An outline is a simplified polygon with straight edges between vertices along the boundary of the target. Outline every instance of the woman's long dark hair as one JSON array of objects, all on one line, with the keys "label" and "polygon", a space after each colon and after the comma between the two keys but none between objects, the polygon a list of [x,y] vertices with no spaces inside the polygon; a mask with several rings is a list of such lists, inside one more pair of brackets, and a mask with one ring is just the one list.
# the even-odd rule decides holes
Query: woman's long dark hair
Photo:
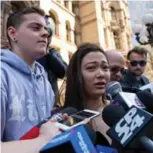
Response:
[{"label": "woman's long dark hair", "polygon": [[103,53],[106,58],[105,52],[98,46],[98,45],[90,43],[85,43],[81,45],[80,45],[77,50],[73,55],[70,61],[67,72],[66,89],[65,98],[65,102],[64,107],[73,107],[79,110],[84,109],[84,103],[83,105],[84,95],[84,91],[83,80],[81,70],[81,66],[82,60],[86,54],[87,55],[90,52],[99,52]]}]

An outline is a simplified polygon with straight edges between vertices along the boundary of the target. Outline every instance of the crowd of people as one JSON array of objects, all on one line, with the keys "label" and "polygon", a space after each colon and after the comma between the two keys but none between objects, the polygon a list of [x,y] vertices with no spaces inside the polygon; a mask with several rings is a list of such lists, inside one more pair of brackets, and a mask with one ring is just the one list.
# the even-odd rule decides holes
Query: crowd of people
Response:
[{"label": "crowd of people", "polygon": [[[124,92],[131,87],[132,92],[144,85],[149,83],[149,80],[143,75],[147,62],[147,50],[141,47],[135,47],[128,52],[126,62],[125,57],[115,50],[105,51],[98,45],[91,43],[80,44],[71,59],[68,66],[54,48],[50,48],[50,45],[53,32],[51,28],[46,21],[45,15],[44,11],[36,7],[30,7],[10,15],[7,21],[7,33],[9,44],[8,49],[1,49],[1,130],[2,152],[3,153],[17,152],[24,152],[25,148],[29,148],[28,152],[38,152],[47,142],[60,133],[60,129],[56,126],[52,120],[42,125],[38,138],[27,140],[18,141],[23,135],[33,127],[47,118],[51,116],[51,111],[55,105],[58,95],[57,79],[66,76],[66,89],[64,107],[73,107],[78,110],[87,109],[98,111],[101,113],[106,106],[110,104],[110,101],[106,99],[105,88],[107,83],[111,81],[118,81],[121,85]],[[101,132],[108,140],[111,145],[112,141],[107,135],[106,132],[109,128],[100,115],[89,122],[89,126],[95,131]]]}]

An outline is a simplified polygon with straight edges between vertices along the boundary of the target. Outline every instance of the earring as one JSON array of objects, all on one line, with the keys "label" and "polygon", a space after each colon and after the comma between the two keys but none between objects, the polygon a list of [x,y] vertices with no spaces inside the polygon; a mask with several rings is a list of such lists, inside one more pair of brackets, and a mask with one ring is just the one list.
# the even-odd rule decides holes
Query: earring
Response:
[{"label": "earring", "polygon": [[16,38],[14,38],[14,41],[17,42]]}]

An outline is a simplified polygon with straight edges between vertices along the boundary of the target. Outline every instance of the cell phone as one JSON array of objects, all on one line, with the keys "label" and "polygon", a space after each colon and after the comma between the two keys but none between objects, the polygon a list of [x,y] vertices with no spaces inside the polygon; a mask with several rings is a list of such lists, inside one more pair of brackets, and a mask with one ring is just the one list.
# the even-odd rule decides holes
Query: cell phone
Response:
[{"label": "cell phone", "polygon": [[59,121],[55,123],[61,130],[65,131],[73,128],[79,125],[83,124],[85,119],[91,119],[101,114],[100,113],[100,112],[95,111],[86,109],[83,110],[78,112],[70,116],[66,119],[61,121]]}]

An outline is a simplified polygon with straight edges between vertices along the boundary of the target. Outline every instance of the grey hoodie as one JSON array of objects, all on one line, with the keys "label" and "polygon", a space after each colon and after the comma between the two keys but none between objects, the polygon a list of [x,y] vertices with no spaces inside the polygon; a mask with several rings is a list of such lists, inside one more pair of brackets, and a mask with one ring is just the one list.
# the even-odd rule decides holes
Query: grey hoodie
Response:
[{"label": "grey hoodie", "polygon": [[0,84],[1,90],[1,136],[3,141],[16,140],[22,136],[34,126],[51,115],[51,111],[54,104],[54,94],[50,85],[47,79],[47,77],[43,68],[39,63],[34,62],[35,72],[33,72],[26,62],[18,56],[12,52],[8,50],[1,50],[1,80]]}]

